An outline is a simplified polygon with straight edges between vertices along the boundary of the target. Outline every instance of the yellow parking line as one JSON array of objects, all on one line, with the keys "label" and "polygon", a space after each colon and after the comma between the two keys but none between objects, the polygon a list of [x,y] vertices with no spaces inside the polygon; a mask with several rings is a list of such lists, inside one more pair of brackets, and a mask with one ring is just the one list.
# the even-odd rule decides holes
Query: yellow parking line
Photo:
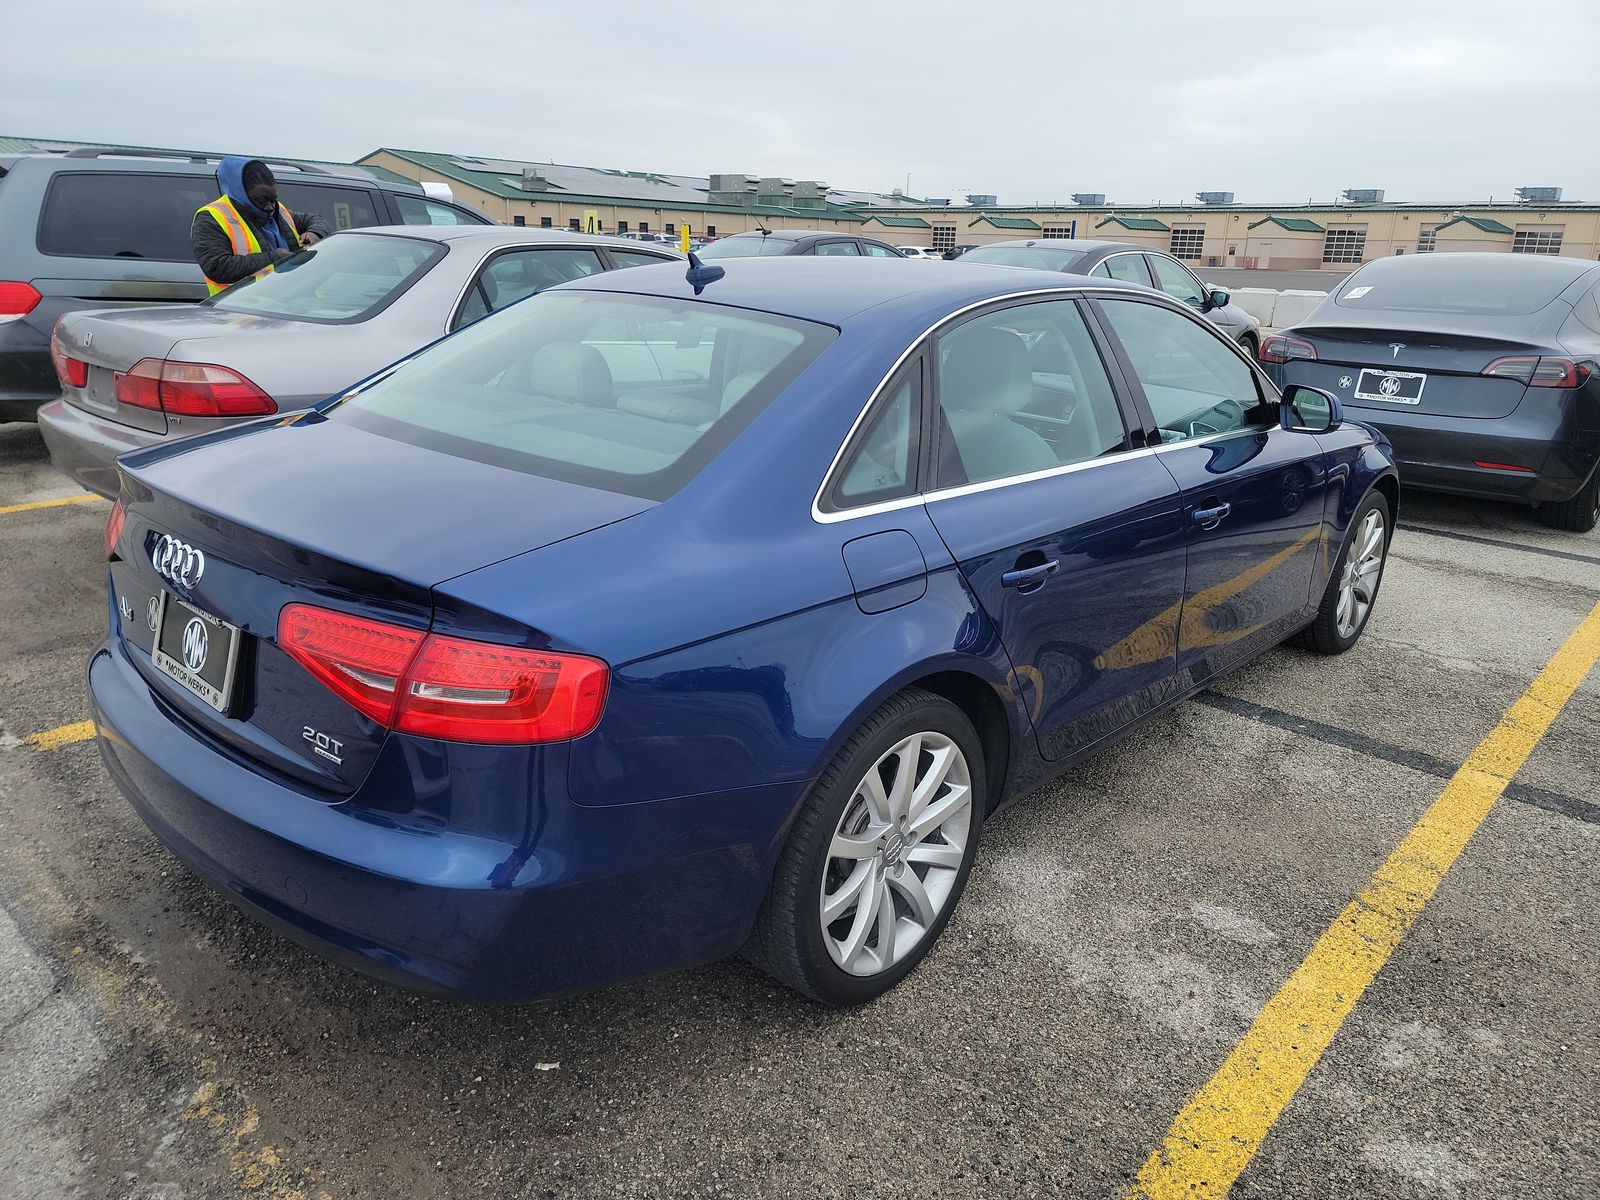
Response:
[{"label": "yellow parking line", "polygon": [[92,493],[85,493],[78,495],[56,499],[33,501],[0,506],[0,515],[102,500],[104,498]]},{"label": "yellow parking line", "polygon": [[1596,605],[1489,735],[1477,747],[1363,891],[1339,916],[1280,990],[1268,1001],[1248,1032],[1210,1080],[1189,1100],[1138,1174],[1130,1196],[1142,1200],[1223,1196],[1231,1187],[1362,994],[1382,968],[1486,815],[1600,656],[1600,605]]},{"label": "yellow parking line", "polygon": [[56,728],[31,735],[23,739],[23,743],[41,750],[50,750],[90,739],[95,736],[95,723],[91,720],[85,720],[64,725]]}]

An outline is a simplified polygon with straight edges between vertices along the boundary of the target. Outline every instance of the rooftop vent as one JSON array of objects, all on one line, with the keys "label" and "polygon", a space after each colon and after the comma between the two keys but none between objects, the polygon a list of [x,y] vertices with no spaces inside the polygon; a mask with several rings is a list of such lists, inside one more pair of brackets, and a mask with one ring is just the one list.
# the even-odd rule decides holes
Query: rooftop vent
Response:
[{"label": "rooftop vent", "polygon": [[1196,193],[1196,199],[1203,205],[1230,205],[1234,203],[1234,193],[1217,191]]},{"label": "rooftop vent", "polygon": [[544,191],[549,189],[551,184],[539,168],[531,167],[524,167],[521,172],[519,187],[525,191]]},{"label": "rooftop vent", "polygon": [[968,204],[977,207],[995,206],[998,202],[996,195],[988,194],[970,194],[965,197]]},{"label": "rooftop vent", "polygon": [[1561,201],[1562,187],[1523,187],[1514,190],[1519,200],[1528,203],[1553,203]]},{"label": "rooftop vent", "polygon": [[924,203],[929,206],[948,207],[951,203],[951,198],[930,198],[925,199]]},{"label": "rooftop vent", "polygon": [[1099,206],[1105,204],[1106,196],[1100,193],[1082,193],[1080,194],[1073,194],[1071,198],[1073,203],[1081,205]]},{"label": "rooftop vent", "polygon": [[1342,196],[1345,200],[1355,204],[1374,204],[1383,201],[1385,194],[1384,189],[1349,189],[1342,192]]}]

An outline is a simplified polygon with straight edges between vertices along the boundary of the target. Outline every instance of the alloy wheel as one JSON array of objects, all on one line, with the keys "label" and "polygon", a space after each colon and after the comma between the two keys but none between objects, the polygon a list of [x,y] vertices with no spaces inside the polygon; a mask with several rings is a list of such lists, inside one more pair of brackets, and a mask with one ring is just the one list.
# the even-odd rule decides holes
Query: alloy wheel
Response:
[{"label": "alloy wheel", "polygon": [[1382,569],[1386,547],[1386,528],[1383,514],[1376,508],[1366,514],[1353,538],[1341,575],[1339,596],[1335,616],[1337,630],[1341,638],[1350,639],[1359,631],[1372,606]]},{"label": "alloy wheel", "polygon": [[842,971],[867,977],[889,969],[924,939],[949,904],[964,860],[972,822],[972,790],[969,766],[958,744],[943,734],[926,730],[906,737],[880,757],[857,784],[831,837],[821,886],[819,916],[828,953]]}]

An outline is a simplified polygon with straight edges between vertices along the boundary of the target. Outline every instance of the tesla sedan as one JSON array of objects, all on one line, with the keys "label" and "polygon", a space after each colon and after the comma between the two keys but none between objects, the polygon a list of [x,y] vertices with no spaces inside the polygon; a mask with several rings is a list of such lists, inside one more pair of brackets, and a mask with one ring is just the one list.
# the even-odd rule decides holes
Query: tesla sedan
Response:
[{"label": "tesla sedan", "polygon": [[310,411],[124,456],[108,530],[109,633],[87,668],[100,750],[110,774],[157,836],[231,901],[330,956],[389,979],[454,995],[525,1000],[747,952],[800,993],[840,1006],[881,995],[921,962],[959,902],[986,818],[1152,715],[1289,637],[1322,654],[1354,646],[1377,597],[1399,496],[1385,441],[1309,387],[1280,395],[1236,347],[1179,301],[1117,283],[996,269],[931,271],[924,264],[750,260],[591,274],[492,315]]},{"label": "tesla sedan", "polygon": [[1256,356],[1260,343],[1260,324],[1254,316],[1231,303],[1228,291],[1210,288],[1176,258],[1159,251],[1129,243],[1088,239],[1028,239],[1001,241],[973,247],[960,256],[962,263],[1020,267],[1076,273],[1154,287],[1185,303],[1223,330],[1251,356]]},{"label": "tesla sedan", "polygon": [[87,489],[112,497],[117,483],[113,460],[120,453],[316,403],[450,331],[555,283],[623,266],[678,261],[675,256],[625,241],[505,226],[382,227],[343,232],[290,259],[269,275],[243,281],[199,304],[69,313],[58,321],[51,344],[63,395],[40,409],[38,421],[55,466]]},{"label": "tesla sedan", "polygon": [[1280,384],[1303,383],[1326,389],[1391,439],[1408,486],[1533,505],[1545,525],[1585,533],[1600,521],[1600,266],[1591,261],[1542,255],[1450,253],[1375,260],[1348,277],[1302,322],[1265,339],[1260,353],[1268,371]]}]

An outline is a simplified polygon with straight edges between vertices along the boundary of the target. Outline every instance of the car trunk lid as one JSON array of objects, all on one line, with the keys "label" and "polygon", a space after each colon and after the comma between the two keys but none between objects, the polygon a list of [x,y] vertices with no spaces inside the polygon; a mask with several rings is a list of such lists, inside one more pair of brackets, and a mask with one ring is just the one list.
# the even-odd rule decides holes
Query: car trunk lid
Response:
[{"label": "car trunk lid", "polygon": [[[1421,325],[1409,329],[1311,324],[1295,327],[1288,335],[1308,342],[1316,349],[1319,385],[1334,390],[1348,407],[1380,411],[1400,409],[1419,414],[1488,419],[1507,416],[1517,408],[1527,390],[1520,380],[1483,376],[1482,371],[1499,358],[1540,353],[1529,343],[1492,335],[1428,329]],[[1334,386],[1337,378],[1350,380],[1349,386]]]},{"label": "car trunk lid", "polygon": [[[308,787],[341,796],[357,787],[370,769],[388,732],[328,690],[277,646],[278,614],[290,603],[305,603],[424,631],[432,623],[432,587],[446,579],[637,514],[652,502],[453,457],[313,416],[291,423],[257,423],[198,440],[129,455],[121,461],[126,522],[113,572],[115,621],[133,659],[160,698],[229,749]],[[188,626],[198,621],[209,652],[234,654],[234,671],[220,709],[162,668],[156,651],[175,661],[190,649]],[[197,671],[224,679],[219,662],[203,657]]]}]

